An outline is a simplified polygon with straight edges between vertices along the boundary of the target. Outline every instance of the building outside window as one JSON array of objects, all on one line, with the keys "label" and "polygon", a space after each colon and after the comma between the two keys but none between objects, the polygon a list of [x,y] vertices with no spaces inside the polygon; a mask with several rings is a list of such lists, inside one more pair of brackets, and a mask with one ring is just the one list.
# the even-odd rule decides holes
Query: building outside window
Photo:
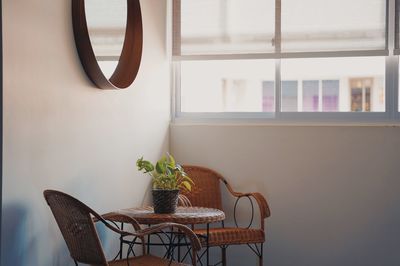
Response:
[{"label": "building outside window", "polygon": [[319,98],[320,92],[319,94],[320,81],[318,80],[306,80],[302,82],[303,92],[302,90],[303,99],[302,101],[303,111],[308,112],[315,112],[319,111],[320,100]]},{"label": "building outside window", "polygon": [[275,85],[274,81],[263,81],[262,84],[262,108],[262,112],[274,112],[275,108]]}]

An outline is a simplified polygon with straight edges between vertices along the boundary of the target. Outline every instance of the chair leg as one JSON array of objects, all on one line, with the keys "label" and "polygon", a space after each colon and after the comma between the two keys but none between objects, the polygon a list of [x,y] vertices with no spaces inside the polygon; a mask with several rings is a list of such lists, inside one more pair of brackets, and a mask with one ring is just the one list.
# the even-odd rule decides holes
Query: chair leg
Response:
[{"label": "chair leg", "polygon": [[222,261],[222,265],[224,266],[228,265],[226,263],[226,251],[227,247],[225,246],[221,246],[221,251]]},{"label": "chair leg", "polygon": [[260,253],[259,258],[259,266],[263,266],[263,243],[261,243]]},{"label": "chair leg", "polygon": [[[197,253],[193,248],[192,253],[192,264],[193,266],[197,266]],[[201,265],[201,262],[200,263]]]}]

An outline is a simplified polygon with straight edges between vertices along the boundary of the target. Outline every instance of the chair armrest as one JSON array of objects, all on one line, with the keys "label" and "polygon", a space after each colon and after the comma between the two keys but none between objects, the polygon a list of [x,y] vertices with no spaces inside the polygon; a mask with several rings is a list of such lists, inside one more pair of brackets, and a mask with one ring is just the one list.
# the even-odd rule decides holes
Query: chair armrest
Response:
[{"label": "chair armrest", "polygon": [[[133,218],[123,214],[119,214],[111,212],[101,215],[101,216],[104,220],[111,221],[116,221],[131,224],[135,231],[138,231],[142,229],[139,223],[134,219]],[[93,219],[94,223],[95,222],[99,221],[95,216]]]},{"label": "chair armrest", "polygon": [[243,196],[249,197],[253,197],[256,201],[259,207],[260,211],[261,218],[264,219],[270,217],[271,214],[269,206],[265,198],[262,194],[257,192],[252,192],[254,193],[244,193],[239,197],[245,197]]},{"label": "chair armrest", "polygon": [[[139,224],[136,220],[126,215],[109,213],[102,216],[98,215],[94,215],[93,221],[96,222],[100,221],[106,226],[113,231],[123,236],[132,236],[140,238],[143,242],[145,236],[162,230],[169,227],[176,228],[184,233],[190,240],[193,251],[198,251],[201,249],[201,245],[200,241],[194,232],[190,229],[187,226],[175,223],[163,223],[149,227],[150,228],[141,229]],[[121,230],[106,221],[107,220],[113,221],[113,218],[118,221],[127,222],[132,224],[136,231],[134,232],[129,232]],[[139,230],[135,229],[139,227]],[[144,248],[144,242],[143,243]]]},{"label": "chair armrest", "polygon": [[243,193],[234,191],[233,189],[227,181],[223,178],[222,177],[222,181],[225,185],[227,189],[230,193],[233,196],[238,198],[247,197],[251,200],[250,197],[254,198],[256,201],[259,208],[260,214],[260,224],[262,229],[264,230],[264,219],[268,217],[270,217],[271,214],[269,206],[265,198],[262,194],[257,192],[247,193]]},{"label": "chair armrest", "polygon": [[[112,222],[116,221],[131,224],[135,231],[140,231],[141,229],[140,224],[134,219],[126,215],[113,213],[111,212],[112,213],[107,213],[100,216],[94,215],[93,220],[93,222],[98,222],[100,221],[106,226],[113,231],[121,235],[122,236],[132,236],[132,233],[125,231],[121,230],[118,228],[108,223],[107,221],[111,221]],[[146,252],[145,245],[145,241],[144,237],[138,236],[134,236],[140,238],[142,243],[142,251],[144,255]]]}]

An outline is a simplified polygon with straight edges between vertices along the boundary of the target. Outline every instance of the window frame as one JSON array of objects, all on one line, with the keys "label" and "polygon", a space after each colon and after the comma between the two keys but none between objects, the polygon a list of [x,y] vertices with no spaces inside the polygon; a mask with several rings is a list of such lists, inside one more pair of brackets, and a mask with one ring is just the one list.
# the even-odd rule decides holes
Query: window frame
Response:
[{"label": "window frame", "polygon": [[[338,51],[316,52],[300,52],[280,53],[280,40],[275,53],[219,54],[189,55],[179,55],[180,47],[176,47],[172,40],[172,64],[172,99],[173,103],[172,112],[172,122],[229,123],[233,122],[248,123],[291,124],[317,123],[340,124],[398,124],[400,121],[400,114],[398,106],[399,86],[399,59],[396,53],[398,45],[398,23],[397,23],[400,0],[385,0],[386,4],[386,50]],[[361,57],[364,56],[385,56],[385,112],[281,112],[281,60],[288,58],[355,57]],[[180,73],[181,61],[235,60],[242,60],[244,59],[266,59],[275,60],[275,112],[223,112],[219,113],[211,112],[181,112],[181,94]],[[179,22],[180,18],[176,16],[176,8],[179,8],[180,2],[185,0],[170,0],[173,24]],[[275,0],[278,5],[276,8],[276,20],[280,20],[280,6],[281,0]],[[276,30],[276,39],[280,39],[280,24],[275,25]],[[174,36],[172,39],[176,39],[176,34],[180,34],[179,30],[173,29],[172,31]]]}]

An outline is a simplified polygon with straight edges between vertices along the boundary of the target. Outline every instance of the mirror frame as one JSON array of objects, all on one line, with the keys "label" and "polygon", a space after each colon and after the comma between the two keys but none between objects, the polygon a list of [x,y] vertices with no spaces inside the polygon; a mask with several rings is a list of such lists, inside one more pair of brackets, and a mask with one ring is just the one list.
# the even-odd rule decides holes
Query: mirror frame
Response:
[{"label": "mirror frame", "polygon": [[72,0],[72,15],[73,29],[75,42],[80,60],[85,71],[90,80],[99,88],[104,89],[123,89],[128,87],[132,84],[136,77],[138,72],[142,56],[143,40],[143,31],[141,10],[139,0],[127,0],[127,19],[125,35],[122,51],[116,68],[110,79],[106,78],[98,63],[90,40],[85,11],[85,0]]}]

